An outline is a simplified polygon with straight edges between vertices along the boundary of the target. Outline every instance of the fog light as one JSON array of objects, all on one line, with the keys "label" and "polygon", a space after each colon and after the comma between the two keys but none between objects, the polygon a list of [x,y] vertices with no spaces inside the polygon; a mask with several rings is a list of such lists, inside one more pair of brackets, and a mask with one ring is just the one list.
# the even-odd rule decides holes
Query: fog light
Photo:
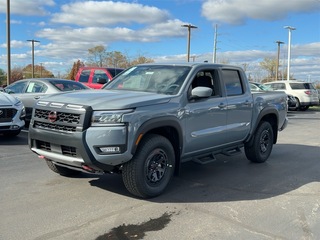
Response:
[{"label": "fog light", "polygon": [[114,146],[110,147],[101,147],[99,148],[102,153],[120,153],[120,147]]}]

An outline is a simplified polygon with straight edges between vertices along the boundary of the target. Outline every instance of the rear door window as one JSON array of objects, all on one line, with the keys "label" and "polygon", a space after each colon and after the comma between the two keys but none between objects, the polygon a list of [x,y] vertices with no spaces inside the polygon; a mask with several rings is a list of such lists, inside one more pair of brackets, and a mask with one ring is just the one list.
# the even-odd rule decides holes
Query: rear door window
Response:
[{"label": "rear door window", "polygon": [[225,83],[227,96],[229,96],[240,95],[244,93],[242,85],[240,76],[238,71],[236,70],[222,70],[222,72],[223,78]]},{"label": "rear door window", "polygon": [[109,81],[109,77],[107,75],[105,71],[101,70],[94,70],[94,74],[93,78],[92,83],[97,83],[97,80],[100,79],[106,79],[107,83]]},{"label": "rear door window", "polygon": [[91,70],[83,70],[80,75],[79,82],[86,83],[90,82],[89,81],[89,78]]},{"label": "rear door window", "polygon": [[123,71],[123,69],[115,68],[110,68],[106,69],[108,70],[112,77],[114,77],[118,74]]}]

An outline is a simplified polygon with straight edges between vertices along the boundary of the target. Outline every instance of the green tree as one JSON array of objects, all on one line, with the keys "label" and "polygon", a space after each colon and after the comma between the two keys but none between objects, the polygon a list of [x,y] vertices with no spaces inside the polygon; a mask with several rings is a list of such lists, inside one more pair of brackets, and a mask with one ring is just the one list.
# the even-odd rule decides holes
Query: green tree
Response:
[{"label": "green tree", "polygon": [[102,67],[106,57],[107,57],[107,53],[105,47],[101,45],[99,45],[92,48],[88,49],[89,57],[88,65]]}]

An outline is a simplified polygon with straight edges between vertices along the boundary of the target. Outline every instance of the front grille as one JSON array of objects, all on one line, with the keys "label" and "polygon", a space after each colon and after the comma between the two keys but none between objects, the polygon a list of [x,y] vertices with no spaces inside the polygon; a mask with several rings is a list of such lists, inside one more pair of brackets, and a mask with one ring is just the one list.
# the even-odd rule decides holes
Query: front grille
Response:
[{"label": "front grille", "polygon": [[76,132],[76,126],[71,126],[61,125],[50,123],[48,123],[36,121],[34,123],[34,128],[39,128],[48,130],[52,130],[64,132]]},{"label": "front grille", "polygon": [[77,154],[76,153],[76,149],[75,147],[65,146],[62,145],[61,148],[63,156],[64,155],[73,156],[74,158]]},{"label": "front grille", "polygon": [[33,119],[33,127],[35,128],[42,129],[59,132],[63,132],[70,133],[79,131],[83,131],[84,127],[84,122],[86,111],[72,110],[63,108],[59,109],[54,108],[40,109],[36,108],[34,112]]},{"label": "front grille", "polygon": [[37,148],[45,151],[52,152],[57,152],[62,154],[63,155],[67,156],[76,157],[77,156],[77,152],[75,147],[62,145],[53,144],[48,142],[37,140],[36,139],[36,144]]},{"label": "front grille", "polygon": [[37,148],[48,151],[51,151],[51,146],[49,142],[41,141],[37,140]]},{"label": "front grille", "polygon": [[17,112],[17,110],[13,108],[3,108],[5,109],[0,109],[0,120],[1,124],[3,122],[11,122],[13,117],[14,117]]},{"label": "front grille", "polygon": [[[61,112],[56,112],[56,118],[55,123],[66,123],[79,124],[80,122],[80,114],[69,113]],[[34,117],[41,119],[49,120],[49,114],[54,111],[46,110],[37,109],[36,108]]]}]

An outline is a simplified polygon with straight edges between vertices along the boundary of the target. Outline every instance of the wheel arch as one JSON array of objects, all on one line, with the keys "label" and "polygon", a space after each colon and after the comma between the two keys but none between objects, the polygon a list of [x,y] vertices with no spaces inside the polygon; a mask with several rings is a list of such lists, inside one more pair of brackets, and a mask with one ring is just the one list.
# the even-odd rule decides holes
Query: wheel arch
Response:
[{"label": "wheel arch", "polygon": [[141,141],[146,135],[151,133],[160,135],[166,137],[171,143],[174,149],[176,165],[175,174],[178,174],[180,167],[180,161],[181,153],[183,145],[183,132],[181,126],[179,122],[176,118],[172,117],[161,117],[159,118],[151,119],[142,124],[138,130],[136,135],[130,152],[134,155]]},{"label": "wheel arch", "polygon": [[259,125],[262,121],[266,121],[270,123],[272,127],[274,136],[274,142],[273,140],[274,145],[277,141],[278,133],[278,121],[279,117],[278,113],[276,109],[270,107],[270,108],[263,109],[260,113],[257,118],[257,120],[254,125],[250,135],[248,139],[246,144],[251,145],[252,145],[252,143],[253,137]]}]

